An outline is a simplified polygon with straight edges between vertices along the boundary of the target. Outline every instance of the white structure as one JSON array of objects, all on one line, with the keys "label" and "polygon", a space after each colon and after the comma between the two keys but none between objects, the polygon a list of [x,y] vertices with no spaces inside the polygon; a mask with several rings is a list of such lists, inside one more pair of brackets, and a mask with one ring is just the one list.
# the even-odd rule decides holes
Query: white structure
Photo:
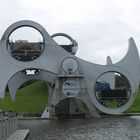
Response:
[{"label": "white structure", "polygon": [[[96,81],[101,82],[109,83],[111,89],[114,89],[115,87],[115,76],[114,72],[111,72],[107,73],[103,75],[100,77],[98,77],[100,78]],[[107,60],[106,66],[107,65],[112,65],[112,61],[110,57],[108,55]]]},{"label": "white structure", "polygon": [[[134,101],[140,80],[140,64],[138,52],[133,38],[129,38],[129,48],[127,53],[125,57],[119,62],[115,64],[104,65],[100,65],[88,62],[83,60],[68,52],[62,48],[58,45],[41,25],[32,21],[24,20],[15,23],[8,27],[4,33],[1,40],[0,45],[0,98],[4,98],[4,96],[7,83],[10,91],[10,94],[13,100],[15,99],[17,89],[25,82],[32,79],[38,79],[43,80],[48,82],[50,86],[50,92],[48,104],[47,111],[48,112],[46,117],[50,117],[55,116],[55,105],[64,99],[73,97],[82,100],[88,108],[91,116],[98,116],[98,112],[97,109],[103,112],[111,114],[118,114],[126,110]],[[129,100],[122,106],[118,108],[114,109],[108,108],[104,106],[100,103],[96,97],[95,92],[95,85],[97,81],[98,77],[107,72],[117,72],[123,74],[128,80],[130,84],[131,88],[131,94]],[[34,28],[40,32],[43,37],[43,46],[42,53],[37,57],[33,60],[27,61],[21,61],[14,58],[9,52],[9,37],[13,31],[22,27],[30,27]],[[31,75],[32,74],[28,75],[24,72],[27,70],[36,70],[35,74]],[[64,89],[70,92],[65,93],[63,88],[66,81],[70,89]],[[68,83],[67,81],[70,80],[74,82]],[[77,83],[78,84],[79,89],[76,88]],[[73,84],[76,83],[76,85]],[[74,90],[74,92],[71,91]]]}]

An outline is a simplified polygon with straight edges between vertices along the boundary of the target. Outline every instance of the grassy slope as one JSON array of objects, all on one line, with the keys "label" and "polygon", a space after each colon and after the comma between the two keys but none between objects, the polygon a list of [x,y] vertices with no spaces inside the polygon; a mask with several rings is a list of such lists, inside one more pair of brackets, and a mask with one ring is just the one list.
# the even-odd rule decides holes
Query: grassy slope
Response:
[{"label": "grassy slope", "polygon": [[22,112],[34,114],[38,114],[42,113],[45,108],[46,104],[47,104],[48,94],[47,88],[45,83],[41,82],[36,82],[22,89],[20,89],[17,93],[15,102],[14,100],[13,102],[8,94],[7,94],[3,100],[0,100],[0,109],[4,110],[5,111],[9,111]]},{"label": "grassy slope", "polygon": [[[28,86],[17,91],[16,100],[17,101],[12,101],[9,95],[10,94],[6,94],[5,98],[2,100],[0,100],[0,109],[5,110],[3,111],[8,111],[23,112],[33,114],[41,114],[45,108],[46,104],[47,106],[48,95],[48,91],[45,83],[41,82],[37,82]],[[133,104],[132,105],[126,112],[136,112],[136,113],[140,112],[140,90],[139,90],[136,98]]]},{"label": "grassy slope", "polygon": [[135,113],[140,113],[140,88],[138,92],[138,93],[135,99],[135,100],[131,106],[126,112],[132,113],[130,112]]}]

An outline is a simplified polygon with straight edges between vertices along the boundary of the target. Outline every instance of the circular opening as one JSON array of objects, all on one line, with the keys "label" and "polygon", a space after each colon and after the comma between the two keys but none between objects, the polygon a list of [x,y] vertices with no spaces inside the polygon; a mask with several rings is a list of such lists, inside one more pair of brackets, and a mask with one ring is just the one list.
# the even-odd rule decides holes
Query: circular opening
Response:
[{"label": "circular opening", "polygon": [[73,54],[75,54],[75,52],[72,48],[74,47],[74,41],[69,35],[62,33],[57,33],[53,35],[52,34],[52,38],[64,49],[69,52]]},{"label": "circular opening", "polygon": [[77,72],[79,68],[79,64],[77,60],[76,59],[71,57],[67,57],[67,58],[63,60],[62,65],[61,63],[62,69],[63,71],[68,74],[73,74]]},{"label": "circular opening", "polygon": [[96,80],[95,89],[95,94],[97,99],[100,104],[109,109],[116,109],[126,104],[130,98],[131,94],[131,89],[130,84],[128,80],[123,74],[116,72],[107,72],[102,75]]},{"label": "circular opening", "polygon": [[21,27],[23,28],[19,28],[13,31],[10,35],[8,39],[7,46],[8,44],[8,50],[9,52],[12,56],[13,57],[18,60],[23,61],[30,61],[35,59],[40,56],[43,50],[44,47],[43,36],[40,34],[41,33],[32,27]]},{"label": "circular opening", "polygon": [[57,36],[53,38],[59,45],[72,45],[71,41],[67,38],[63,36]]}]

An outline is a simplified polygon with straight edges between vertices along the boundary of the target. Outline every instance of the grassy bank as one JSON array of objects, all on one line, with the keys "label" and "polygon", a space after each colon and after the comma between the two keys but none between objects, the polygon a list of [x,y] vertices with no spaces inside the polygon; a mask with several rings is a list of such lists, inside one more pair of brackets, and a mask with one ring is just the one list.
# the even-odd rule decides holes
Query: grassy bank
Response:
[{"label": "grassy bank", "polygon": [[130,113],[140,113],[140,88],[139,90],[135,99],[135,100],[128,110],[125,112]]},{"label": "grassy bank", "polygon": [[9,111],[20,112],[32,114],[41,114],[45,108],[47,104],[48,94],[48,92],[46,84],[42,82],[36,82],[32,84],[17,91],[16,98],[16,100],[14,101],[12,101],[10,96],[7,92],[4,99],[0,100],[0,109],[4,110],[5,111]]},{"label": "grassy bank", "polygon": [[[35,114],[41,114],[44,110],[47,104],[48,98],[48,92],[47,88],[46,83],[39,81],[38,81],[18,90],[16,96],[16,100],[14,101],[12,101],[10,96],[9,93],[6,93],[6,95],[4,99],[0,99],[0,109],[4,110],[5,111],[21,112],[34,115]],[[136,98],[134,102],[130,108],[125,112],[129,113],[140,113],[140,90],[139,90]]]}]

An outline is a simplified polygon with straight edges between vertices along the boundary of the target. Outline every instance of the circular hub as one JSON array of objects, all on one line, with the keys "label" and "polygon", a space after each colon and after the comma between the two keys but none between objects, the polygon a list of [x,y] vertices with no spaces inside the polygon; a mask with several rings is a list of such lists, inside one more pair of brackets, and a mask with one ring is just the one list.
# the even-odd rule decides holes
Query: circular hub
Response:
[{"label": "circular hub", "polygon": [[62,68],[65,73],[69,74],[73,74],[77,72],[79,67],[79,66],[78,62],[75,58],[69,57],[65,59],[64,59],[62,63]]}]

